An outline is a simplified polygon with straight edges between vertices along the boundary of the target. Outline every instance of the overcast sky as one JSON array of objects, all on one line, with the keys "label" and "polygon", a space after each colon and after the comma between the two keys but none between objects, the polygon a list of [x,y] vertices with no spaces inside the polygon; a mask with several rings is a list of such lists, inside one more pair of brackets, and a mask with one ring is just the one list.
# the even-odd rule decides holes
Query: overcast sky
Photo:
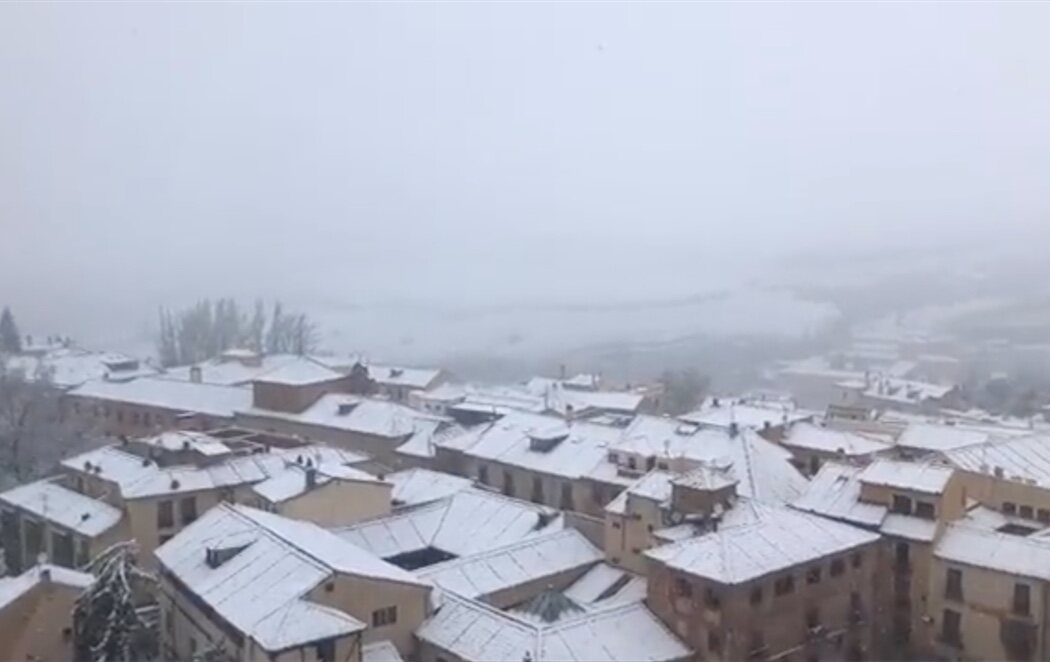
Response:
[{"label": "overcast sky", "polygon": [[597,298],[625,288],[638,295],[672,280],[717,280],[724,264],[745,268],[769,255],[842,246],[895,245],[961,235],[988,238],[1050,225],[1050,77],[1049,4],[899,3],[787,4],[520,3],[320,4],[0,4],[0,299],[40,314],[40,305],[149,303],[204,294],[313,294],[349,300],[544,297],[556,292]]}]

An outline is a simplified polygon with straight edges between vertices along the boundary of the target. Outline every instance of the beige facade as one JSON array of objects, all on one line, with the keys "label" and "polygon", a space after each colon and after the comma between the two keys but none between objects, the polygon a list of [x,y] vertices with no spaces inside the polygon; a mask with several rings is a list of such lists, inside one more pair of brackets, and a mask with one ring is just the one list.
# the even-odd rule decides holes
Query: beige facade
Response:
[{"label": "beige facade", "polygon": [[79,430],[88,430],[113,436],[138,436],[152,434],[166,430],[188,430],[201,431],[221,427],[232,423],[234,417],[219,416],[190,412],[184,410],[144,405],[131,402],[80,396],[75,394],[68,394],[63,397],[63,414],[70,423]]},{"label": "beige facade", "polygon": [[392,502],[391,494],[392,488],[391,484],[375,481],[333,480],[278,503],[271,503],[262,498],[261,507],[289,518],[312,522],[325,527],[346,526],[370,518],[390,514]]},{"label": "beige facade", "polygon": [[873,647],[875,599],[874,593],[877,545],[868,544],[816,562],[790,568],[746,583],[726,585],[678,571],[652,560],[648,575],[648,607],[703,660],[785,659],[788,655],[805,659],[836,660],[866,659]]},{"label": "beige facade", "polygon": [[[73,661],[74,657],[72,612],[75,600],[85,587],[80,581],[74,584],[67,583],[43,565],[28,570],[21,576],[0,579],[0,586],[7,582],[25,584],[12,599],[0,606],[0,660],[35,660],[51,662]],[[13,589],[4,585],[4,594]],[[90,579],[84,574],[82,579]]]},{"label": "beige facade", "polygon": [[1050,588],[1046,581],[934,558],[930,574],[929,626],[932,652],[943,659],[990,660],[1046,660],[1050,654],[1047,639],[1048,617],[1050,613]]},{"label": "beige facade", "polygon": [[312,424],[259,414],[238,413],[236,419],[237,426],[253,430],[296,437],[306,443],[321,442],[335,447],[365,454],[384,466],[393,469],[404,467],[404,457],[396,453],[396,448],[406,441],[409,435],[388,437],[338,428]]},{"label": "beige facade", "polygon": [[87,536],[26,511],[0,505],[0,517],[4,558],[8,572],[17,572],[36,564],[43,556],[49,563],[68,568],[83,567],[88,561],[113,544],[130,538],[127,519],[123,518],[118,524],[96,536]]}]

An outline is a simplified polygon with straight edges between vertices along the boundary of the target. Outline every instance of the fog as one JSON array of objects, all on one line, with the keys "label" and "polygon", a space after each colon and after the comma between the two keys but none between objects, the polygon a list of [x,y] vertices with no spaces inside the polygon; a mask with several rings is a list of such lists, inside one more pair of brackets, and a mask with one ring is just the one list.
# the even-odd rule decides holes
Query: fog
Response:
[{"label": "fog", "polygon": [[[1050,180],[1050,50],[1045,37],[1047,4],[531,4],[98,4],[0,5],[0,301],[16,308],[24,327],[82,335],[97,342],[146,339],[156,308],[206,296],[279,297],[312,310],[342,347],[426,359],[444,352],[492,351],[508,337],[540,329],[543,342],[513,344],[540,352],[595,343],[661,341],[698,333],[809,332],[835,316],[834,301],[803,300],[784,287],[844,282],[922,263],[932,273],[969,273],[974,263],[1036,249],[1050,239],[1046,182]],[[550,312],[613,306],[585,319]],[[653,304],[674,310],[663,316],[638,308]],[[717,309],[696,303],[717,294]]]}]

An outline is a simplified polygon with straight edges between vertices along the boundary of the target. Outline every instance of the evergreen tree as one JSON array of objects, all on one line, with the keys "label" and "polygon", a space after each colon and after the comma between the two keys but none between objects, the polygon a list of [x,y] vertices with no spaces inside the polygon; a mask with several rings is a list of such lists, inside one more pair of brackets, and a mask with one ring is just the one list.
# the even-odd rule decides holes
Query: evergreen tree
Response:
[{"label": "evergreen tree", "polygon": [[7,353],[19,353],[22,348],[22,339],[13,315],[8,307],[5,307],[0,315],[0,352]]},{"label": "evergreen tree", "polygon": [[95,575],[95,582],[75,601],[73,614],[76,650],[75,659],[96,662],[128,662],[155,657],[158,646],[155,624],[144,619],[136,604],[136,597],[146,595],[156,584],[156,578],[137,566],[137,545],[130,541],[117,543],[103,551],[89,564],[87,571]]},{"label": "evergreen tree", "polygon": [[266,328],[265,307],[262,300],[256,300],[254,311],[251,321],[248,326],[247,333],[247,346],[258,354],[262,354],[264,350],[264,337]]}]

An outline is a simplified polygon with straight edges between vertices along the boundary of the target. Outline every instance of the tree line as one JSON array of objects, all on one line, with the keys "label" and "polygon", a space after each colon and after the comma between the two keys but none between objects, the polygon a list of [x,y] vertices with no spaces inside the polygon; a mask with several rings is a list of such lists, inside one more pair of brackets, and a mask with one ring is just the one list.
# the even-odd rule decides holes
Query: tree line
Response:
[{"label": "tree line", "polygon": [[160,309],[157,343],[158,354],[161,364],[166,367],[200,362],[217,356],[228,349],[245,348],[261,354],[292,353],[302,355],[315,351],[319,342],[318,326],[304,313],[286,312],[280,302],[275,302],[268,313],[262,300],[256,301],[250,314],[244,311],[233,298],[205,299],[183,310]]}]

